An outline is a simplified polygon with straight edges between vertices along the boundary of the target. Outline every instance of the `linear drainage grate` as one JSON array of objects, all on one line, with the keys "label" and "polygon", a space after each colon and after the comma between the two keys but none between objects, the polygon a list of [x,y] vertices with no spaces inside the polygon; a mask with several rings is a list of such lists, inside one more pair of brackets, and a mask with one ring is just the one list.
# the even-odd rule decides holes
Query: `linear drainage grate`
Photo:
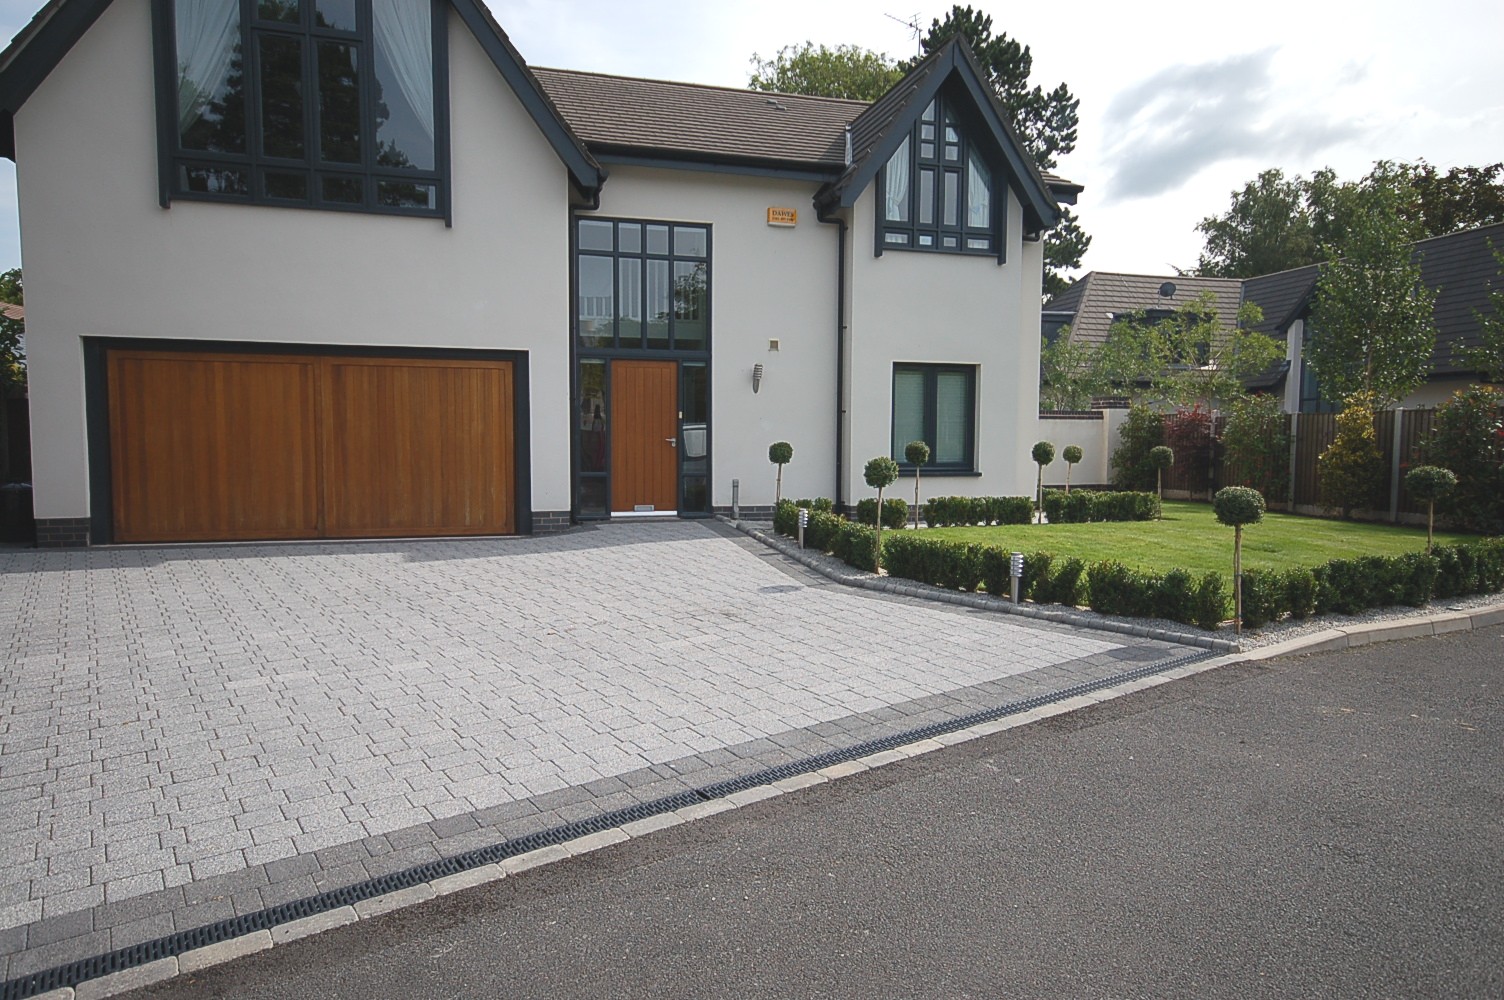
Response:
[{"label": "linear drainage grate", "polygon": [[783,764],[626,807],[339,888],[15,978],[0,984],[0,1000],[20,1000],[136,967],[165,958],[390,893],[634,822],[924,740],[955,732],[1187,665],[1217,655],[1206,650],[988,709],[818,754],[800,761]]}]

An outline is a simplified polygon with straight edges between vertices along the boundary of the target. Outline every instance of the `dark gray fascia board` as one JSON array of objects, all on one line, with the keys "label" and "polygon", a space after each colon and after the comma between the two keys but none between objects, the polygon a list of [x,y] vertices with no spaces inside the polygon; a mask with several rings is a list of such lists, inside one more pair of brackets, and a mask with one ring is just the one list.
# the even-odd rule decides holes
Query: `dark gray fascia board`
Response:
[{"label": "dark gray fascia board", "polygon": [[638,166],[689,171],[699,171],[765,177],[821,183],[830,181],[838,169],[822,170],[806,166],[792,167],[782,165],[775,161],[756,161],[727,157],[718,157],[701,154],[675,154],[660,152],[626,151],[607,151],[607,147],[595,146],[595,157],[605,166]]},{"label": "dark gray fascia board", "polygon": [[0,155],[15,160],[13,116],[109,5],[111,0],[55,0],[39,11],[0,57]]},{"label": "dark gray fascia board", "polygon": [[583,194],[594,195],[605,180],[606,173],[566,123],[563,117],[549,99],[519,53],[484,4],[476,0],[449,0],[452,5],[531,116],[570,173],[572,182]]}]

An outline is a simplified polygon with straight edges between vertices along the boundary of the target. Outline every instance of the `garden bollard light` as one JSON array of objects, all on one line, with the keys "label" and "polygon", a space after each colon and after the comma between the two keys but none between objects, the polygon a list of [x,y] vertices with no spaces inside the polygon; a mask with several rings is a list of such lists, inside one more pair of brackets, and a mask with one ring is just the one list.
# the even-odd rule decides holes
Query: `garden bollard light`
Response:
[{"label": "garden bollard light", "polygon": [[739,506],[739,479],[732,479],[732,517],[733,521],[740,521]]},{"label": "garden bollard light", "polygon": [[1023,553],[1019,552],[1013,552],[1010,557],[1011,595],[1012,603],[1020,604],[1020,589],[1024,558]]},{"label": "garden bollard light", "polygon": [[804,536],[809,517],[809,513],[808,509],[800,508],[798,518],[798,543],[801,550],[805,548]]}]

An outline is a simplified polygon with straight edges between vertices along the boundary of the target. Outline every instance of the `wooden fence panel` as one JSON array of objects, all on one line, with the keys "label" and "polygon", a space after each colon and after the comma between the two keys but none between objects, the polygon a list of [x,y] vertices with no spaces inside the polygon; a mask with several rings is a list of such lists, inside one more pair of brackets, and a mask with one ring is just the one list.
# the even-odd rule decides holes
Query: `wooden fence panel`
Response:
[{"label": "wooden fence panel", "polygon": [[1300,414],[1295,424],[1296,442],[1296,463],[1294,489],[1294,501],[1296,505],[1314,505],[1319,503],[1319,487],[1317,473],[1317,461],[1320,455],[1333,441],[1336,427],[1334,414],[1304,414]]}]

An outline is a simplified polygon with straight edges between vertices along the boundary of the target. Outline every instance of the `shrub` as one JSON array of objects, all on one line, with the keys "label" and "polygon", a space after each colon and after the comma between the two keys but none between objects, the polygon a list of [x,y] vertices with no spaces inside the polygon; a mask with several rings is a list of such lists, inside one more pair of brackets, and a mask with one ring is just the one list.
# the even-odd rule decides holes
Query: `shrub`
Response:
[{"label": "shrub", "polygon": [[1161,505],[1158,497],[1155,493],[1132,491],[1116,492],[1097,492],[1094,498],[1093,521],[1144,521],[1158,519],[1161,513]]},{"label": "shrub", "polygon": [[842,521],[831,542],[830,551],[834,555],[853,567],[870,572],[876,572],[877,535],[874,530],[865,526],[848,521]]},{"label": "shrub", "polygon": [[[888,498],[883,501],[883,527],[890,529],[902,529],[907,521],[909,508],[907,502],[900,498]],[[876,526],[877,502],[875,498],[866,498],[859,501],[856,511],[856,521],[869,526]]]},{"label": "shrub", "polygon": [[[1087,569],[1081,559],[1070,557],[1058,562],[1052,561],[1047,564],[1047,574],[1039,578],[1031,588],[1031,598],[1039,603],[1049,603],[1075,607],[1084,603],[1086,586],[1085,574]],[[1028,578],[1029,561],[1026,556],[1026,582]]]},{"label": "shrub", "polygon": [[1273,570],[1261,569],[1252,569],[1243,571],[1242,584],[1242,623],[1245,627],[1256,629],[1269,622],[1278,620],[1284,612],[1287,603],[1286,588],[1281,574]]},{"label": "shrub", "polygon": [[1029,498],[1016,496],[984,497],[984,507],[988,524],[998,524],[1009,525],[1028,524],[1032,522],[1032,505]]},{"label": "shrub", "polygon": [[1154,489],[1156,480],[1156,471],[1149,458],[1151,448],[1164,444],[1163,416],[1145,406],[1133,405],[1120,429],[1120,443],[1110,457],[1113,482],[1119,489],[1138,490]]},{"label": "shrub", "polygon": [[1219,573],[1209,572],[1198,581],[1193,596],[1193,624],[1210,631],[1215,631],[1221,622],[1227,617],[1228,607],[1228,600],[1223,579]]},{"label": "shrub", "polygon": [[1293,567],[1280,573],[1280,583],[1283,593],[1283,607],[1292,618],[1305,619],[1315,612],[1316,604],[1317,581],[1312,569],[1305,567]]},{"label": "shrub", "polygon": [[1224,525],[1239,527],[1260,522],[1266,510],[1264,498],[1254,489],[1234,486],[1221,489],[1216,493],[1213,503],[1213,509],[1216,517]]},{"label": "shrub", "polygon": [[1195,581],[1189,571],[1182,569],[1173,569],[1158,578],[1153,598],[1154,616],[1186,623],[1195,623]]},{"label": "shrub", "polygon": [[781,500],[775,504],[773,519],[773,525],[775,533],[793,537],[797,536],[798,524],[798,512],[799,508],[793,501]]},{"label": "shrub", "polygon": [[1290,448],[1289,422],[1278,396],[1266,394],[1236,398],[1229,402],[1227,421],[1222,434],[1222,443],[1225,449],[1224,480],[1229,484],[1254,488],[1270,499],[1280,501],[1288,499]]},{"label": "shrub", "polygon": [[1343,517],[1348,518],[1354,508],[1372,508],[1378,506],[1377,495],[1383,480],[1383,463],[1374,423],[1375,409],[1372,394],[1360,391],[1344,399],[1343,410],[1336,416],[1337,432],[1334,441],[1318,458],[1319,491],[1322,503],[1327,507],[1340,510]]},{"label": "shrub", "polygon": [[1437,508],[1449,521],[1468,530],[1490,533],[1504,532],[1504,390],[1480,385],[1459,391],[1438,408],[1429,447],[1429,461],[1455,472],[1458,486]]},{"label": "shrub", "polygon": [[822,552],[829,551],[836,535],[840,528],[846,521],[830,512],[818,510],[811,510],[805,533],[805,543],[807,548],[812,548]]},{"label": "shrub", "polygon": [[930,527],[969,526],[979,524],[1028,524],[1032,521],[1033,501],[1027,497],[934,497],[924,503],[924,519]]},{"label": "shrub", "polygon": [[1092,564],[1087,573],[1088,600],[1092,609],[1104,614],[1144,617],[1153,614],[1150,578],[1129,568],[1114,559]]}]

